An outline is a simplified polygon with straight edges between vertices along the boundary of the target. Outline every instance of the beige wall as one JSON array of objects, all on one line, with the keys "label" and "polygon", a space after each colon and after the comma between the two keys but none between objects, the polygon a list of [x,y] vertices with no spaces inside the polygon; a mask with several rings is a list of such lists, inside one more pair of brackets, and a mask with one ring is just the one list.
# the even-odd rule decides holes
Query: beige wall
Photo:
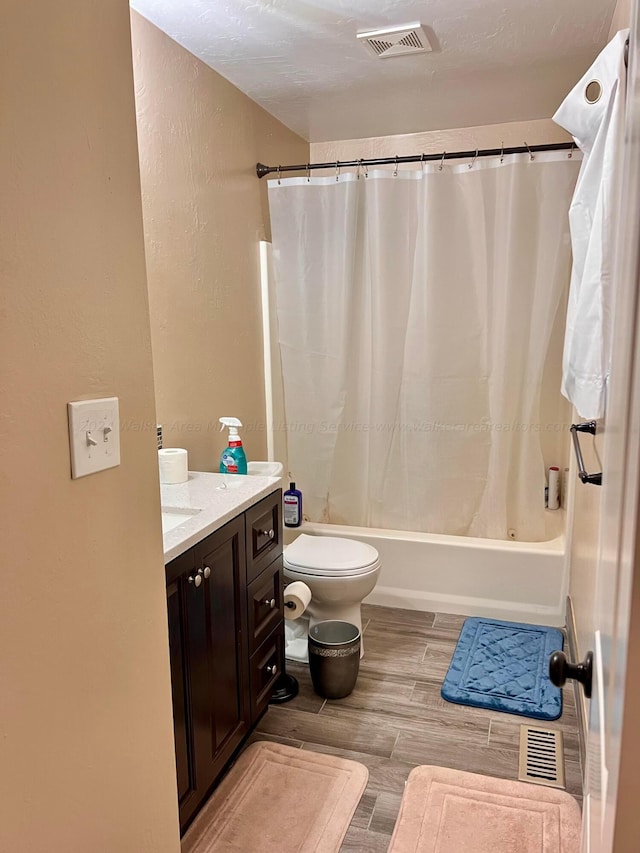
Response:
[{"label": "beige wall", "polygon": [[3,130],[0,136],[2,299],[0,343],[2,576],[0,611],[0,850],[24,853],[173,853],[179,850],[165,600],[154,432],[130,428],[122,433],[122,466],[74,482],[70,478],[66,402],[84,397],[118,395],[122,420],[137,426],[154,420],[153,384],[136,143],[128,7],[122,0],[70,0],[63,4],[5,3],[2,20],[11,37],[4,40],[1,63]]},{"label": "beige wall", "polygon": [[632,4],[632,0],[618,0],[613,16],[609,33],[609,39],[617,32],[622,29],[629,27],[631,22]]},{"label": "beige wall", "polygon": [[218,432],[220,416],[238,416],[245,425],[243,436],[248,459],[266,459],[265,415],[258,242],[269,235],[266,182],[256,179],[255,162],[272,162],[308,161],[308,143],[288,130],[237,89],[139,15],[131,13],[142,187],[158,419],[165,429],[165,445],[186,447],[192,470],[216,470],[226,438]]},{"label": "beige wall", "polygon": [[523,145],[526,141],[529,145],[571,141],[571,137],[550,119],[441,130],[419,133],[328,142],[310,143],[312,162],[332,162],[337,159],[346,160],[365,158],[402,156],[420,153],[433,154],[445,151],[468,150],[499,147],[503,142],[505,147]]}]

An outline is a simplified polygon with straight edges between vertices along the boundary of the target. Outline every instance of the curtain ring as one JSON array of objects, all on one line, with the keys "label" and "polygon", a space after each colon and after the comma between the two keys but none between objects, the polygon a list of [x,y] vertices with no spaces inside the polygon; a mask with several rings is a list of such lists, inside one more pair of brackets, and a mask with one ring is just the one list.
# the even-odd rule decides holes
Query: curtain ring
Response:
[{"label": "curtain ring", "polygon": [[504,160],[504,144],[502,140],[501,143],[501,150],[500,163],[502,164]]},{"label": "curtain ring", "polygon": [[278,165],[277,170],[277,181],[280,186],[281,183],[281,167],[282,166]]},{"label": "curtain ring", "polygon": [[469,169],[472,169],[478,157],[479,151],[477,148],[476,151],[475,156],[474,156],[472,161],[468,166]]},{"label": "curtain ring", "polygon": [[340,171],[340,166],[339,161],[336,161],[336,168],[335,179],[337,183],[339,181]]},{"label": "curtain ring", "polygon": [[530,161],[534,161],[535,159],[535,157],[531,150],[526,141],[525,140],[524,144],[526,147],[529,154]]},{"label": "curtain ring", "polygon": [[447,151],[443,151],[442,157],[439,165],[438,170],[438,171],[442,172],[444,163],[446,152]]},{"label": "curtain ring", "polygon": [[571,148],[569,151],[568,155],[568,159],[572,159],[574,148],[575,150],[575,143],[576,142],[572,141]]},{"label": "curtain ring", "polygon": [[307,182],[310,182],[311,172],[311,167],[309,163],[307,165]]},{"label": "curtain ring", "polygon": [[396,155],[395,158],[395,168],[393,174],[394,177],[397,177],[398,173],[398,155]]}]

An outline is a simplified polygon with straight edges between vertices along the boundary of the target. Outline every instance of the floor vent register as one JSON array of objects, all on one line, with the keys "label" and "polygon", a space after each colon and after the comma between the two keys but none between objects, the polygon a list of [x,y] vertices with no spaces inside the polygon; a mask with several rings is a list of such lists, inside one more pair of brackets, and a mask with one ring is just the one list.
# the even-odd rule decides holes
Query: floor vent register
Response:
[{"label": "floor vent register", "polygon": [[562,731],[522,725],[520,731],[519,772],[518,780],[563,789],[565,788],[564,755]]}]

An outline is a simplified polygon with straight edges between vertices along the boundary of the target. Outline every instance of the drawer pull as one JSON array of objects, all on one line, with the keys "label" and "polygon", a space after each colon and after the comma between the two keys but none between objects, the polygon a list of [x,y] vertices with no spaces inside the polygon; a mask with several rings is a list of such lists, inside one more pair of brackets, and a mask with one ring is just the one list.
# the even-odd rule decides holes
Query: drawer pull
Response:
[{"label": "drawer pull", "polygon": [[276,600],[273,598],[269,599],[264,599],[264,604],[271,609],[275,609],[276,605]]},{"label": "drawer pull", "polygon": [[266,536],[270,539],[273,540],[275,536],[275,532],[273,528],[268,530],[263,530],[259,531],[260,535],[265,536]]},{"label": "drawer pull", "polygon": [[207,579],[211,576],[211,571],[210,567],[205,565],[203,570],[201,570],[203,575],[205,579]]},{"label": "drawer pull", "polygon": [[277,667],[276,664],[272,664],[274,665],[267,665],[266,668],[267,673],[271,675],[275,675],[277,671]]},{"label": "drawer pull", "polygon": [[199,573],[195,577],[191,576],[190,575],[187,579],[189,584],[193,584],[197,589],[202,583],[202,577]]}]

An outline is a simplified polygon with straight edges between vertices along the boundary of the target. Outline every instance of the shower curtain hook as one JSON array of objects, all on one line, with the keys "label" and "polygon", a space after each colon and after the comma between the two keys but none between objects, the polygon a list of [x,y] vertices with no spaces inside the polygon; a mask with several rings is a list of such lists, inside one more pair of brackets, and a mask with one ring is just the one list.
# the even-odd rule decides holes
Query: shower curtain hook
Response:
[{"label": "shower curtain hook", "polygon": [[307,166],[307,182],[310,182],[311,170],[310,163],[308,163]]},{"label": "shower curtain hook", "polygon": [[337,183],[339,181],[340,171],[340,165],[338,159],[336,162],[336,174],[335,179]]},{"label": "shower curtain hook", "polygon": [[281,183],[281,167],[282,166],[278,165],[277,170],[277,181],[280,186]]},{"label": "shower curtain hook", "polygon": [[423,153],[422,152],[420,161],[421,165],[421,172],[423,172],[424,174],[425,158],[425,154]]},{"label": "shower curtain hook", "polygon": [[572,141],[571,148],[568,154],[568,159],[572,159],[573,153],[575,147],[575,143],[576,142]]},{"label": "shower curtain hook", "polygon": [[446,152],[447,151],[443,151],[442,157],[439,165],[438,170],[438,171],[442,172],[444,163]]},{"label": "shower curtain hook", "polygon": [[476,152],[471,163],[468,166],[469,169],[472,169],[478,157],[479,151],[480,150],[476,149]]},{"label": "shower curtain hook", "polygon": [[357,160],[356,171],[356,175],[358,182],[360,179],[360,174],[362,159]]},{"label": "shower curtain hook", "polygon": [[501,164],[503,163],[504,159],[504,143],[505,142],[501,141],[501,153],[500,160]]},{"label": "shower curtain hook", "polygon": [[364,174],[366,180],[368,177],[368,164],[364,162],[364,160],[360,161],[363,163],[364,167]]},{"label": "shower curtain hook", "polygon": [[530,161],[534,161],[535,159],[535,157],[531,150],[526,141],[524,143],[529,153]]},{"label": "shower curtain hook", "polygon": [[396,155],[395,158],[395,168],[393,174],[394,177],[397,177],[398,173],[398,155]]}]

